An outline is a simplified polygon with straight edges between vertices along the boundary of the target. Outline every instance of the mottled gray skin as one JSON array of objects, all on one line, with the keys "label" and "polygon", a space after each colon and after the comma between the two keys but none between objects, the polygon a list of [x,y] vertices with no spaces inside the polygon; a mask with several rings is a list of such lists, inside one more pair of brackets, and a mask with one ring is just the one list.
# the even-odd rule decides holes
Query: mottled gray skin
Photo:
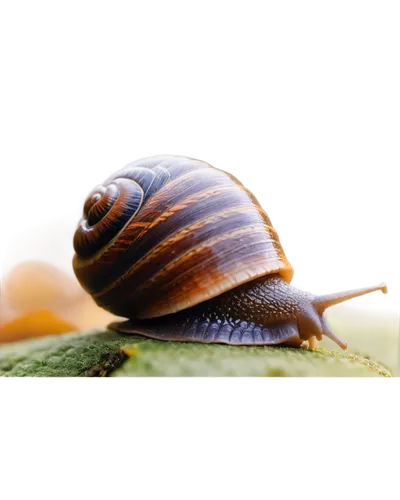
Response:
[{"label": "mottled gray skin", "polygon": [[272,275],[249,282],[207,302],[198,306],[199,311],[203,310],[206,316],[211,318],[230,319],[235,321],[239,319],[267,327],[272,325],[290,323],[296,323],[299,332],[299,336],[302,341],[307,340],[314,335],[321,340],[324,321],[313,305],[314,295],[298,289],[288,284],[278,275]]},{"label": "mottled gray skin", "polygon": [[113,323],[110,327],[123,333],[134,333],[157,339],[209,343],[222,343],[234,345],[280,345],[299,346],[306,340],[311,348],[325,335],[335,342],[343,349],[348,346],[332,332],[323,315],[326,308],[352,298],[379,290],[387,294],[387,288],[385,283],[370,287],[318,296],[299,290],[285,282],[280,276],[275,274],[263,277],[242,285],[219,296],[178,313],[143,321],[133,319],[122,323]]},{"label": "mottled gray skin", "polygon": [[239,318],[261,324],[267,325],[282,321],[296,319],[303,305],[312,301],[313,296],[310,294],[297,289],[288,284],[279,275],[266,276],[245,284],[209,301],[200,306],[202,308],[206,307],[210,311],[218,312],[221,314],[228,314],[235,318]]},{"label": "mottled gray skin", "polygon": [[313,306],[314,296],[290,286],[278,275],[269,275],[242,285],[219,296],[184,311],[155,319],[142,321],[135,320],[111,325],[116,330],[127,333],[136,333],[164,340],[176,340],[212,343],[225,343],[235,345],[274,345],[281,344],[298,346],[313,336],[320,340],[326,323]]}]

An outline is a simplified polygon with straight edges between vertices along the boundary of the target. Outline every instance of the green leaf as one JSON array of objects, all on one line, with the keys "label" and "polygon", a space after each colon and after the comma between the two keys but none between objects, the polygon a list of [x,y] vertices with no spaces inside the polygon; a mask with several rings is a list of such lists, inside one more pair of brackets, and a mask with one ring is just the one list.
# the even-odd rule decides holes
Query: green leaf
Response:
[{"label": "green leaf", "polygon": [[165,346],[137,343],[135,355],[131,357],[113,375],[120,376],[129,376],[133,375],[156,376],[390,376],[389,372],[378,364],[354,355],[344,355],[323,349],[313,351],[274,347],[243,347],[216,345],[190,344],[175,344],[169,343]]},{"label": "green leaf", "polygon": [[110,363],[115,356],[119,356],[121,346],[126,343],[126,339],[111,331],[92,331],[80,333],[73,333],[8,344],[0,348],[0,375],[11,376],[88,376],[88,370],[94,367],[100,363],[105,364]]},{"label": "green leaf", "polygon": [[313,350],[272,347],[238,347],[234,346],[154,341],[133,335],[121,335],[105,330],[68,334],[9,344],[0,349],[0,376],[103,376],[107,375],[118,376],[360,376],[391,376],[390,372],[380,364],[356,355],[339,353],[322,348]]}]

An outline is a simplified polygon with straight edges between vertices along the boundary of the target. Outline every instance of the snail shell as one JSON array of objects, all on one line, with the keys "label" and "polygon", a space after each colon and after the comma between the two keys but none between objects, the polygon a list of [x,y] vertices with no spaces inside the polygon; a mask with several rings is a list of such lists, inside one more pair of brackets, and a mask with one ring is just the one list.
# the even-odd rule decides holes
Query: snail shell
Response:
[{"label": "snail shell", "polygon": [[377,290],[386,291],[386,284],[322,296],[315,296],[290,286],[294,270],[286,258],[276,232],[269,218],[256,199],[236,178],[201,161],[179,156],[157,156],[136,161],[114,174],[90,193],[84,205],[84,212],[74,237],[74,271],[83,288],[90,293],[99,306],[119,316],[128,317],[129,321],[110,325],[116,330],[128,333],[135,333],[158,339],[242,345],[271,345],[280,344],[299,346],[306,340],[311,347],[325,334],[343,348],[347,346],[331,331],[323,315],[326,308],[345,300]]}]

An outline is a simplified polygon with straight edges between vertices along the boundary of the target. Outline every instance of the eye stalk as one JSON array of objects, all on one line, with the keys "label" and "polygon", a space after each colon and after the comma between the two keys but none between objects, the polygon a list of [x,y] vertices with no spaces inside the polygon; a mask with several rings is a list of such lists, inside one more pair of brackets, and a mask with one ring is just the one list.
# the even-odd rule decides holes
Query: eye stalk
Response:
[{"label": "eye stalk", "polygon": [[379,285],[341,292],[320,296],[308,298],[302,298],[299,304],[299,310],[297,318],[300,338],[313,342],[313,337],[320,341],[324,335],[331,339],[343,349],[347,349],[347,343],[338,338],[332,331],[323,316],[324,311],[329,307],[359,296],[380,290],[386,294],[388,289],[384,282]]},{"label": "eye stalk", "polygon": [[387,292],[387,285],[383,282],[376,286],[367,287],[348,291],[340,292],[332,294],[327,295],[319,296],[314,299],[313,304],[315,308],[319,313],[323,313],[327,308],[350,299],[367,294],[372,292],[381,290],[385,295]]}]

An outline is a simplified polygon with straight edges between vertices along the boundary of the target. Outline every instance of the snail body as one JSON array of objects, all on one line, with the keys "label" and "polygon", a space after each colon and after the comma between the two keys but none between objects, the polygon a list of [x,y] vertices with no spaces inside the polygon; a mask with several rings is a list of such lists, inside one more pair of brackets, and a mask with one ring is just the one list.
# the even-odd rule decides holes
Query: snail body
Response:
[{"label": "snail body", "polygon": [[236,178],[201,161],[179,156],[157,156],[136,161],[115,173],[90,193],[84,205],[83,215],[74,237],[74,271],[83,288],[91,294],[97,304],[116,315],[129,318],[126,322],[113,323],[111,327],[121,332],[138,334],[157,339],[240,345],[285,345],[298,346],[307,340],[310,345],[325,334],[345,349],[345,344],[333,334],[322,315],[326,308],[341,301],[379,289],[386,292],[386,285],[318,297],[291,287],[293,269],[285,255],[278,236],[268,216],[254,196]]}]

